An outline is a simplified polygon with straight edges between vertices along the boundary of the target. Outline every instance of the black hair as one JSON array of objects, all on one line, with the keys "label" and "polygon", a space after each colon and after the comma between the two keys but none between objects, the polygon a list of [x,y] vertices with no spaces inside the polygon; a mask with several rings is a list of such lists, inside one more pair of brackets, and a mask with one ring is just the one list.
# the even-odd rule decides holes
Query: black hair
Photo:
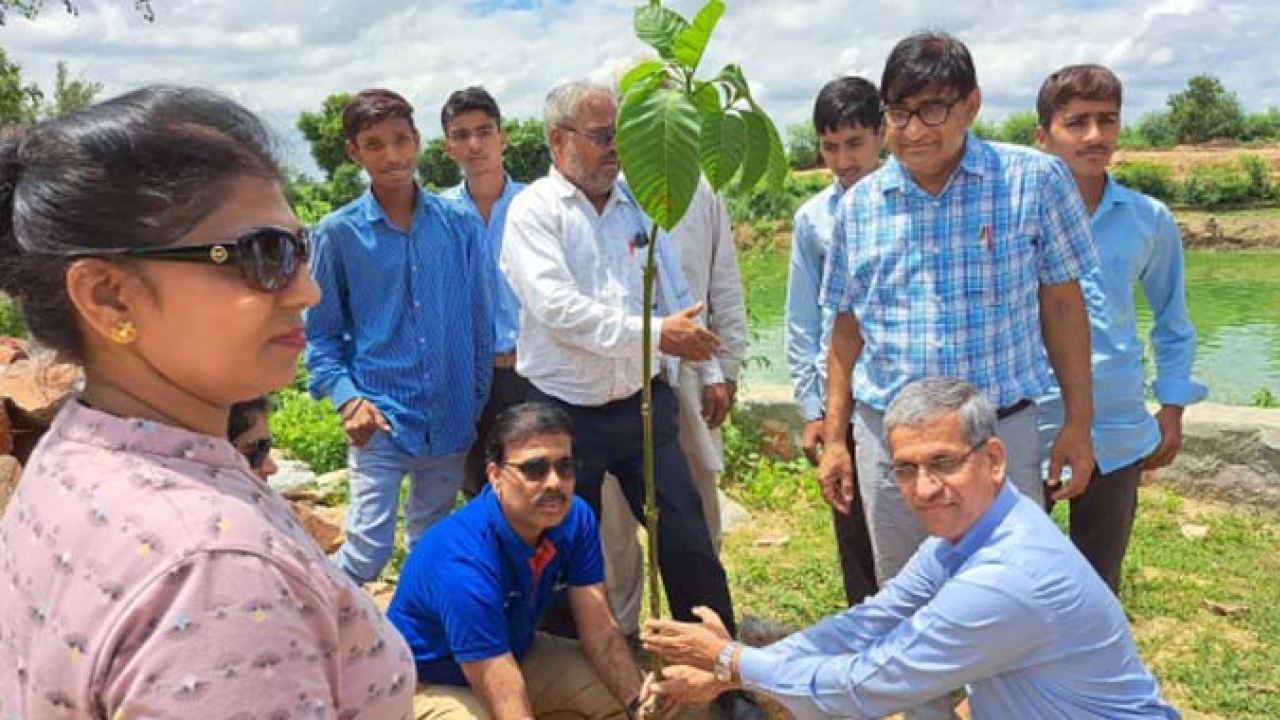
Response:
[{"label": "black hair", "polygon": [[236,403],[231,406],[228,416],[227,438],[232,441],[248,430],[253,424],[255,417],[259,415],[267,416],[273,407],[268,396],[264,395],[253,399]]},{"label": "black hair", "polygon": [[958,97],[965,97],[978,87],[973,60],[967,47],[955,37],[943,32],[928,31],[914,34],[898,42],[889,55],[882,75],[880,89],[882,101],[886,104],[898,103],[931,87],[938,87],[954,91]]},{"label": "black hair", "polygon": [[383,89],[367,89],[361,91],[351,98],[344,108],[342,116],[343,133],[346,140],[354,143],[360,131],[365,130],[377,123],[394,118],[404,118],[416,134],[413,118],[414,108],[404,97],[394,91]]},{"label": "black hair", "polygon": [[1122,101],[1122,84],[1116,75],[1106,67],[1094,64],[1065,66],[1047,77],[1039,91],[1036,105],[1038,125],[1046,130],[1050,127],[1054,114],[1076,99],[1103,102],[1114,102],[1118,110]]},{"label": "black hair", "polygon": [[448,133],[448,124],[458,116],[470,112],[480,111],[492,119],[497,127],[501,129],[501,115],[499,107],[491,94],[482,87],[472,86],[452,92],[441,109],[441,123],[442,131]]},{"label": "black hair", "polygon": [[561,409],[551,404],[536,402],[516,404],[506,409],[497,416],[486,438],[485,453],[486,461],[500,465],[505,459],[507,447],[520,444],[534,437],[553,435],[572,435],[572,424],[568,415]]},{"label": "black hair", "polygon": [[844,76],[831,81],[824,85],[817,95],[813,110],[813,122],[816,132],[820,135],[838,130],[843,126],[851,128],[864,127],[875,132],[879,131],[882,119],[881,103],[876,86],[864,78],[852,76]]},{"label": "black hair", "polygon": [[75,257],[130,248],[165,246],[177,241],[224,201],[234,178],[251,175],[282,182],[268,130],[251,112],[222,95],[203,89],[153,85],[28,128],[11,128],[0,136],[0,289],[19,304],[31,336],[69,362],[83,361],[84,344],[66,288],[65,275]]}]

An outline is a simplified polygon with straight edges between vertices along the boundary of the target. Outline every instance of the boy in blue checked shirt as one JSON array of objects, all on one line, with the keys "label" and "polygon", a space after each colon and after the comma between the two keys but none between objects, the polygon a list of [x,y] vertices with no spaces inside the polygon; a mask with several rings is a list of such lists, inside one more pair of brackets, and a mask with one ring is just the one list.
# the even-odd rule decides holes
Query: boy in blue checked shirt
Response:
[{"label": "boy in blue checked shirt", "polygon": [[[1037,98],[1037,144],[1067,163],[1087,209],[1100,263],[1080,280],[1090,316],[1094,405],[1093,442],[1097,464],[1086,492],[1070,500],[1070,537],[1114,593],[1119,593],[1122,565],[1137,508],[1137,492],[1141,471],[1167,466],[1181,449],[1183,408],[1206,397],[1207,387],[1191,378],[1196,336],[1185,302],[1181,238],[1172,215],[1163,203],[1118,184],[1106,173],[1119,137],[1122,85],[1112,71],[1096,64],[1064,67],[1046,78]],[[1152,388],[1160,407],[1153,418],[1145,406],[1144,346],[1138,335],[1133,285],[1139,283],[1153,314],[1150,336],[1157,373]],[[1043,442],[1052,444],[1062,425],[1063,411],[1060,391],[1056,388],[1038,401]]]},{"label": "boy in blue checked shirt", "polygon": [[338,410],[349,445],[350,497],[345,540],[333,560],[359,584],[375,580],[391,556],[402,477],[411,477],[406,506],[406,545],[410,548],[428,527],[451,511],[463,476],[464,457],[474,438],[476,420],[487,399],[492,372],[494,337],[494,259],[477,220],[458,205],[422,191],[414,176],[420,140],[412,118],[413,108],[402,96],[387,90],[365,90],[355,95],[342,112],[347,154],[368,173],[372,187],[360,197],[323,219],[316,229],[312,271],[324,297],[306,313],[308,388],[315,398],[329,397]]}]

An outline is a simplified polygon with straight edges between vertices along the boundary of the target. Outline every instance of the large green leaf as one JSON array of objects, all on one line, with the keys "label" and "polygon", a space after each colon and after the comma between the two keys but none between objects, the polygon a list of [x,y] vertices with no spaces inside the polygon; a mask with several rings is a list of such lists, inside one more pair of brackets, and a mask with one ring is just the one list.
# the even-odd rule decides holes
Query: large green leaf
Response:
[{"label": "large green leaf", "polygon": [[632,87],[638,83],[649,80],[660,74],[665,75],[666,65],[662,60],[653,59],[638,64],[625,74],[619,83],[618,90],[619,94],[625,95]]},{"label": "large green leaf", "polygon": [[776,190],[781,188],[787,176],[789,168],[784,146],[776,126],[763,111],[757,107],[755,111],[764,120],[769,132],[768,161],[764,178],[767,185]]},{"label": "large green leaf", "polygon": [[709,182],[716,190],[720,190],[730,182],[741,166],[746,153],[747,146],[746,125],[742,117],[735,111],[710,115],[703,114],[699,144],[699,157],[702,168]]},{"label": "large green leaf", "polygon": [[674,58],[686,66],[692,73],[700,62],[714,29],[725,9],[723,0],[709,0],[695,16],[690,26],[676,36],[674,44]]},{"label": "large green leaf", "polygon": [[749,86],[738,64],[725,65],[721,70],[711,81],[722,85],[727,89],[731,104],[742,98],[750,98]]},{"label": "large green leaf", "polygon": [[694,195],[701,173],[698,158],[698,141],[700,117],[697,109],[682,91],[658,87],[649,93],[630,93],[624,96],[619,112],[616,142],[626,179],[642,208],[662,229],[671,230],[685,213]]},{"label": "large green leaf", "polygon": [[689,23],[679,14],[654,2],[636,9],[634,25],[637,38],[653,47],[662,58],[669,60],[675,59],[673,51],[676,37],[689,27]]},{"label": "large green leaf", "polygon": [[722,114],[725,110],[721,105],[721,97],[715,85],[708,82],[699,82],[695,86],[691,99],[703,117]]},{"label": "large green leaf", "polygon": [[752,110],[742,110],[741,114],[746,126],[746,153],[742,165],[738,186],[743,191],[749,190],[756,185],[769,167],[770,161],[770,123],[765,117]]}]

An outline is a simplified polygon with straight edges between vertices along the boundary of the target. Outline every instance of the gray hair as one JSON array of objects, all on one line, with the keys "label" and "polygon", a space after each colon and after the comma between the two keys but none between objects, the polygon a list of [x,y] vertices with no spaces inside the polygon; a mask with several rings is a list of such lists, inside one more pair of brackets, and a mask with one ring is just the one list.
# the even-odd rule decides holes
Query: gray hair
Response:
[{"label": "gray hair", "polygon": [[943,377],[929,377],[910,383],[901,390],[889,404],[884,416],[884,424],[886,437],[899,427],[919,427],[930,423],[948,414],[954,413],[958,415],[969,445],[975,445],[996,435],[997,417],[993,406],[975,387],[964,381]]},{"label": "gray hair", "polygon": [[553,128],[564,125],[575,117],[583,102],[589,97],[603,95],[614,101],[614,93],[607,85],[583,80],[574,80],[557,85],[547,94],[544,106],[544,132],[547,145],[551,147],[551,132]]}]

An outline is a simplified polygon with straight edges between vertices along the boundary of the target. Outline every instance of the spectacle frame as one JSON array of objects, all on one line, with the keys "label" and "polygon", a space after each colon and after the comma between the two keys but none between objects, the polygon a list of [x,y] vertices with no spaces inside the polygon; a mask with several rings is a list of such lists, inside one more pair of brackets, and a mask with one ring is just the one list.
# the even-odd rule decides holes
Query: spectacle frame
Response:
[{"label": "spectacle frame", "polygon": [[573,480],[576,475],[575,459],[570,454],[552,461],[545,457],[531,459],[518,463],[502,463],[502,467],[513,468],[519,471],[520,475],[527,481],[533,483],[546,481],[545,480],[553,469],[561,480]]},{"label": "spectacle frame", "polygon": [[218,265],[236,264],[246,283],[255,290],[272,294],[281,292],[288,286],[302,266],[309,260],[311,253],[310,235],[305,228],[295,233],[282,227],[268,226],[250,229],[230,242],[193,246],[174,246],[133,248],[110,254],[142,259]]},{"label": "spectacle frame", "polygon": [[585,138],[595,146],[599,148],[606,148],[612,144],[617,134],[616,128],[603,128],[589,131],[585,131],[569,125],[558,125],[559,128],[566,131],[580,136]]},{"label": "spectacle frame", "polygon": [[890,466],[890,470],[896,482],[901,485],[908,485],[916,482],[921,471],[933,478],[942,481],[949,479],[958,473],[977,450],[988,442],[991,438],[986,438],[969,447],[968,451],[961,455],[938,457],[922,465],[908,462],[894,463]]},{"label": "spectacle frame", "polygon": [[925,127],[937,127],[942,125],[946,122],[953,107],[964,98],[955,98],[949,102],[939,101],[927,101],[914,109],[886,106],[882,109],[886,123],[898,129],[907,128],[913,116],[918,118]]}]

